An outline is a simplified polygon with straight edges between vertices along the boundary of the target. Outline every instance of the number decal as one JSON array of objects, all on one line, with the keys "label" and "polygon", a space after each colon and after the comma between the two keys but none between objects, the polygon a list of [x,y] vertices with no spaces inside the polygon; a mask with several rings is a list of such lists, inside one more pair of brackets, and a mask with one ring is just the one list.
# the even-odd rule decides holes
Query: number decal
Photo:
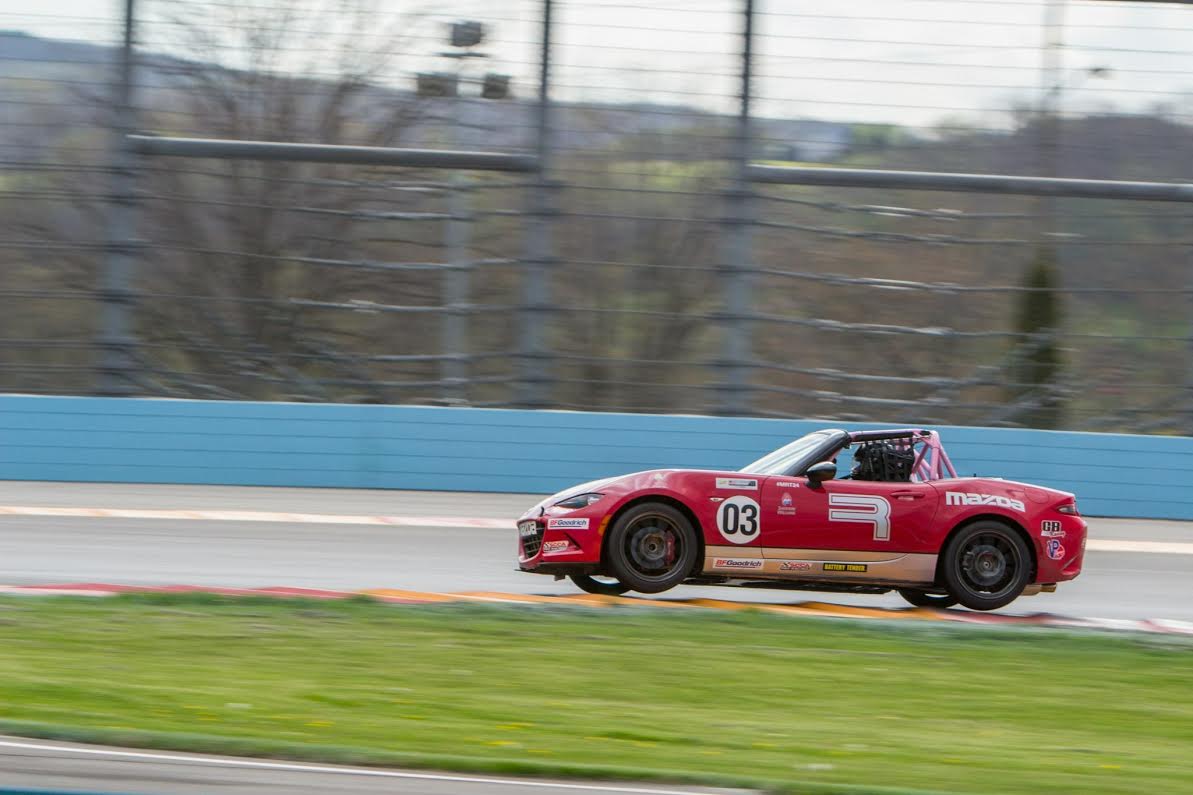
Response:
[{"label": "number decal", "polygon": [[890,541],[890,505],[887,499],[878,496],[854,494],[834,493],[829,495],[830,507],[829,512],[829,521],[870,523],[873,527],[873,539],[877,541]]},{"label": "number decal", "polygon": [[748,544],[758,536],[760,529],[760,512],[758,503],[753,498],[738,495],[727,499],[719,506],[717,514],[717,525],[722,537],[734,544]]}]

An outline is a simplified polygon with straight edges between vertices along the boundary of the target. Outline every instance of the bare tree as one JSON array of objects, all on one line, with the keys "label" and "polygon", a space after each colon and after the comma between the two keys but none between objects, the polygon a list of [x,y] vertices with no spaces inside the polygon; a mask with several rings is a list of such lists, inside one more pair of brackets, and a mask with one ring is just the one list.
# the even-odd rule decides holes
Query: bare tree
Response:
[{"label": "bare tree", "polygon": [[[328,305],[424,303],[435,294],[417,274],[352,264],[426,258],[439,234],[435,223],[411,230],[387,219],[412,201],[410,193],[392,189],[402,173],[277,161],[156,161],[144,186],[143,234],[150,242],[140,285],[155,298],[140,304],[139,328],[159,371],[240,395],[269,398],[288,393],[320,398],[340,396],[384,379],[344,352],[360,339],[417,337],[411,321],[396,316],[335,311]],[[380,0],[309,0],[263,4],[186,1],[167,4],[148,27],[169,34],[155,44],[170,56],[148,59],[142,127],[163,133],[215,138],[383,146],[398,144],[419,118],[420,105],[411,94],[389,88],[414,47],[420,14],[387,12]]]}]

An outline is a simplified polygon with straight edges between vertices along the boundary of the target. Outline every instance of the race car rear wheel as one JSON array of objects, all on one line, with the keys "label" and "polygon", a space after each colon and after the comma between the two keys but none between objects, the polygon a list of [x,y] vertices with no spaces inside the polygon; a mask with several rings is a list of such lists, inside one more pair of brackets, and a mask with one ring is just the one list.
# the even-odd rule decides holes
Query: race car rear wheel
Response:
[{"label": "race car rear wheel", "polygon": [[696,532],[686,517],[677,509],[667,504],[651,502],[632,507],[618,518],[606,537],[606,556],[610,573],[629,589],[645,593],[655,593],[667,590],[680,583],[689,576],[695,564],[699,550]]},{"label": "race car rear wheel", "polygon": [[918,607],[928,607],[940,609],[945,609],[957,604],[958,600],[950,594],[934,594],[919,590],[899,589],[898,593],[909,603]]},{"label": "race car rear wheel", "polygon": [[1021,594],[1031,577],[1032,557],[1027,544],[1013,528],[998,521],[984,520],[965,527],[950,539],[942,555],[942,571],[948,591],[961,604],[973,610],[993,610],[1007,605]]},{"label": "race car rear wheel", "polygon": [[587,593],[619,596],[631,589],[613,577],[583,575],[571,575],[570,579],[579,588]]}]

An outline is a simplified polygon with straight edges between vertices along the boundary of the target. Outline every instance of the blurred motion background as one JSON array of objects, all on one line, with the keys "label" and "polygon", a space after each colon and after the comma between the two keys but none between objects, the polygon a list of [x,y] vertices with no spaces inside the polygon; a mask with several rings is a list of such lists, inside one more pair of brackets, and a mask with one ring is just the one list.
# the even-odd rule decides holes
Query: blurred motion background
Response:
[{"label": "blurred motion background", "polygon": [[[743,0],[558,0],[551,4],[551,40],[544,43],[544,0],[408,2],[395,0],[64,0],[51,6],[0,0],[0,392],[397,403],[743,415],[1193,434],[1193,212],[1189,204],[756,184],[741,179],[744,163],[1189,182],[1193,151],[1193,9],[1186,4],[1060,0],[859,0],[844,4],[759,0],[753,6],[749,116],[740,118],[745,19]],[[537,169],[511,172],[144,155],[125,144],[124,134],[535,154]]]}]

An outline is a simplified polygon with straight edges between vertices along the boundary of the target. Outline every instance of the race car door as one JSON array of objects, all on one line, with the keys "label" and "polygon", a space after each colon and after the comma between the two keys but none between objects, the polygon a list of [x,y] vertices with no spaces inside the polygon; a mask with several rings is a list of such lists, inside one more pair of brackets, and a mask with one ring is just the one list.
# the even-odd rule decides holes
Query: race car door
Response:
[{"label": "race car door", "polygon": [[761,498],[764,555],[768,557],[791,558],[790,550],[843,550],[877,552],[937,552],[926,548],[938,502],[938,493],[926,483],[856,481],[847,479],[826,481],[817,488],[810,487],[806,478],[770,477],[764,482]]}]

